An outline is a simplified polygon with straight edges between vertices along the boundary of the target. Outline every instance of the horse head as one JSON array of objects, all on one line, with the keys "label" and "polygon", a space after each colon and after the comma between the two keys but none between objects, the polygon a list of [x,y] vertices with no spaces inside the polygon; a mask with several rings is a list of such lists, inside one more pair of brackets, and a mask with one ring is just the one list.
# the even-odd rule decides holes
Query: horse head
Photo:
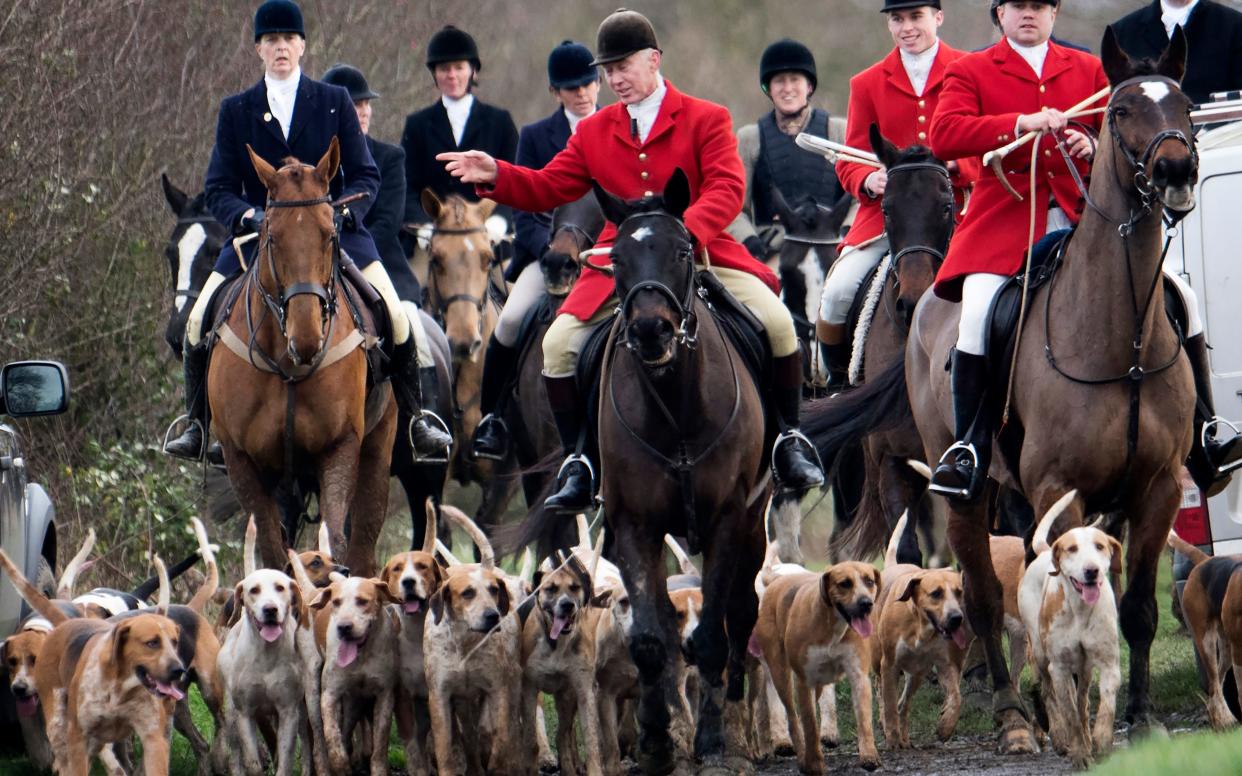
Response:
[{"label": "horse head", "polygon": [[326,345],[327,326],[334,300],[333,278],[337,238],[329,187],[339,168],[339,145],[335,136],[327,151],[314,167],[292,158],[285,159],[278,170],[247,147],[257,175],[267,189],[268,197],[256,255],[259,286],[269,310],[276,316],[287,342],[287,355],[295,365],[309,364]]},{"label": "horse head", "polygon": [[1191,101],[1179,88],[1185,71],[1187,44],[1184,32],[1178,27],[1159,60],[1133,60],[1121,49],[1111,28],[1106,30],[1102,46],[1103,66],[1113,90],[1107,110],[1107,122],[1111,143],[1098,153],[1103,156],[1106,148],[1112,153],[1115,174],[1123,181],[1128,167],[1132,176],[1133,186],[1142,205],[1149,206],[1153,197],[1174,213],[1185,214],[1195,206],[1194,189],[1198,174],[1198,157],[1193,145],[1193,131],[1190,119]]},{"label": "horse head", "polygon": [[160,174],[164,198],[177,219],[164,251],[169,265],[174,300],[165,334],[165,340],[176,355],[180,356],[186,323],[190,311],[228,236],[227,230],[206,209],[204,193],[191,197],[172,183],[165,174]]},{"label": "horse head", "polygon": [[852,196],[845,192],[831,207],[808,197],[801,200],[793,208],[774,184],[770,191],[770,198],[776,215],[784,227],[784,236],[778,252],[778,271],[781,279],[782,299],[795,316],[796,324],[809,328],[818,315],[819,293],[828,269],[835,258],[844,222],[850,211]]},{"label": "horse head", "polygon": [[580,253],[593,247],[604,226],[604,217],[598,201],[595,196],[589,194],[579,199],[556,208],[552,216],[551,237],[547,248],[539,261],[548,292],[555,296],[565,296],[577,279],[580,269],[578,258]]},{"label": "horse head", "polygon": [[888,181],[881,204],[896,278],[895,311],[908,328],[919,299],[932,284],[946,253],[954,228],[955,199],[950,175],[944,163],[934,157],[929,148],[919,145],[900,150],[882,135],[874,122],[870,128],[870,141],[873,150],[887,171]]},{"label": "horse head", "polygon": [[676,169],[661,195],[632,202],[625,202],[607,193],[596,183],[595,192],[605,217],[617,226],[617,234],[611,250],[612,268],[624,325],[623,342],[649,367],[665,367],[674,360],[677,343],[688,344],[693,341],[694,256],[696,243],[682,220],[691,198],[690,185],[683,171]]},{"label": "horse head", "polygon": [[484,224],[495,208],[497,203],[486,199],[472,204],[459,195],[453,194],[442,200],[428,187],[421,193],[421,204],[434,223],[428,251],[430,258],[428,285],[432,303],[441,319],[455,359],[469,359],[475,357],[483,345],[484,313],[489,273],[495,262],[495,255]]}]

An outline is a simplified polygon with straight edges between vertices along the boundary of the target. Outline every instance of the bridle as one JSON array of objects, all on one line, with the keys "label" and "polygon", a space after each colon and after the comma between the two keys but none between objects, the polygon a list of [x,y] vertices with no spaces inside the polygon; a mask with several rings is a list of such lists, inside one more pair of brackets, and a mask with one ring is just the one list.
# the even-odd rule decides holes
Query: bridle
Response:
[{"label": "bridle", "polygon": [[677,263],[684,266],[685,294],[679,297],[666,283],[652,279],[639,281],[627,291],[618,309],[624,324],[620,342],[629,350],[637,356],[639,347],[629,339],[629,317],[637,294],[643,291],[653,291],[665,298],[676,312],[679,321],[674,336],[674,344],[683,346],[692,351],[697,343],[698,321],[694,311],[695,281],[694,242],[693,237],[680,219],[664,211],[641,211],[626,217],[625,222],[639,218],[663,218],[675,223],[681,242],[673,257]]},{"label": "bridle", "polygon": [[[890,178],[898,174],[930,170],[942,176],[947,191],[946,204],[948,218],[950,226],[942,245],[938,247],[921,244],[909,245],[895,252],[890,259],[891,266],[895,269],[899,268],[901,260],[912,253],[925,253],[933,257],[937,267],[943,263],[955,226],[955,219],[951,218],[954,205],[954,200],[951,176],[946,167],[938,162],[925,161],[923,162],[911,162],[895,165],[887,170],[887,174]],[[890,212],[887,199],[883,199],[881,205],[886,227],[890,220]]]},{"label": "bridle", "polygon": [[[428,273],[428,291],[434,303],[436,320],[442,327],[450,305],[457,303],[467,303],[474,306],[478,314],[478,333],[481,339],[484,327],[484,309],[486,301],[486,296],[463,293],[454,294],[447,297],[440,296],[434,265]],[[486,226],[481,225],[473,227],[449,227],[433,226],[427,249],[433,265],[437,262],[430,246],[436,235],[458,235],[487,234]],[[486,270],[489,276],[498,264],[495,254],[493,253]]]},{"label": "bridle", "polygon": [[[175,223],[175,227],[198,224],[219,224],[218,220],[210,214],[178,217]],[[194,303],[200,295],[202,289],[191,286],[174,288],[174,300],[178,297],[182,297],[190,304]],[[166,252],[171,253],[174,249],[175,243],[170,242]]]}]

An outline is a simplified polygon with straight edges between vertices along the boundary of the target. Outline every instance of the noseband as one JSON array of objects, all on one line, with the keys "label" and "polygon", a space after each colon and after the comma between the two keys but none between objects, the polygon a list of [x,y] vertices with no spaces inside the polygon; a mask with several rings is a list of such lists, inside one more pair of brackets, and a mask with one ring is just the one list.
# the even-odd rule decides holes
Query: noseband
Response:
[{"label": "noseband", "polygon": [[[442,327],[449,307],[453,304],[463,302],[473,305],[478,313],[478,332],[481,338],[484,327],[484,315],[485,297],[463,293],[455,294],[442,298],[439,293],[438,285],[435,280],[436,274],[433,267],[428,276],[429,289],[435,304],[435,318]],[[487,234],[486,226],[481,225],[473,227],[447,227],[433,226],[428,244],[428,252],[435,263],[434,255],[429,248],[436,235],[458,235]],[[497,264],[494,252],[486,271],[490,274]]]},{"label": "noseband", "polygon": [[1152,183],[1149,169],[1156,151],[1165,141],[1174,140],[1185,146],[1191,156],[1192,169],[1197,171],[1199,158],[1193,142],[1179,129],[1170,128],[1162,130],[1149,140],[1141,155],[1136,155],[1126,144],[1120,134],[1114,101],[1123,90],[1134,85],[1155,81],[1166,84],[1175,91],[1180,91],[1180,84],[1164,76],[1146,75],[1128,79],[1116,87],[1107,107],[1108,123],[1114,146],[1114,153],[1119,149],[1123,157],[1134,171],[1133,183],[1143,205],[1143,215],[1150,213],[1154,202],[1164,203],[1160,193]]},{"label": "noseband", "polygon": [[[664,297],[676,312],[679,320],[675,335],[674,342],[693,350],[697,342],[697,319],[693,310],[693,304],[696,285],[694,277],[695,268],[692,236],[681,220],[671,214],[660,211],[644,211],[629,215],[618,228],[618,233],[625,223],[633,219],[658,217],[672,221],[676,225],[684,244],[678,247],[673,259],[685,266],[685,294],[681,298],[667,285],[657,280],[649,279],[638,282],[628,290],[619,308],[623,320],[628,324],[631,309],[637,294],[642,291],[653,291]],[[628,325],[623,329],[622,342],[626,348],[637,355],[637,345],[629,339]]]},{"label": "noseband", "polygon": [[[944,165],[934,162],[911,162],[896,165],[886,171],[889,178],[897,174],[927,170],[934,171],[943,177],[943,181],[947,189],[950,220],[950,227],[943,246],[938,248],[927,245],[912,245],[904,247],[892,255],[891,264],[894,268],[899,268],[901,260],[907,255],[915,253],[925,253],[932,256],[937,266],[943,263],[955,226],[955,220],[951,217],[954,204],[951,175]],[[882,200],[881,207],[887,226],[890,216],[887,204]]]}]

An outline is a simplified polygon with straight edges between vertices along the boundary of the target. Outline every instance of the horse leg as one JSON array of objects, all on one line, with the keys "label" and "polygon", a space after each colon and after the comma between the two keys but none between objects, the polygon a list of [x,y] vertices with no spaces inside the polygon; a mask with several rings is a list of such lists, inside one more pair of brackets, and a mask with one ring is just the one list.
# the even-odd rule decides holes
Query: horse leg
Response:
[{"label": "horse leg", "polygon": [[729,645],[725,697],[725,734],[726,754],[731,760],[731,772],[751,771],[754,754],[747,742],[747,727],[745,697],[746,662],[750,637],[757,620],[758,599],[754,586],[754,580],[763,563],[764,545],[762,538],[762,512],[760,507],[747,510],[748,522],[758,530],[752,530],[749,540],[743,539],[736,534],[729,534],[731,546],[741,545],[735,556],[732,586],[729,592],[725,617]]},{"label": "horse leg", "polygon": [[1155,598],[1157,567],[1182,496],[1179,479],[1170,472],[1154,478],[1149,492],[1143,497],[1135,499],[1131,522],[1131,533],[1127,556],[1128,587],[1121,599],[1119,614],[1121,632],[1130,646],[1130,669],[1126,717],[1136,734],[1162,733],[1165,727],[1153,716],[1149,690],[1149,662],[1151,645],[1157,628],[1158,614]]},{"label": "horse leg", "polygon": [[633,623],[629,638],[630,654],[639,673],[640,691],[637,712],[639,731],[637,761],[647,774],[668,774],[674,769],[674,742],[669,730],[672,722],[670,711],[674,690],[670,682],[675,613],[668,597],[662,540],[632,523],[635,516],[614,513],[608,516],[615,529],[618,566],[622,572],[633,610]]},{"label": "horse leg", "polygon": [[1010,681],[1009,673],[1001,647],[1000,626],[1003,615],[1003,603],[1000,595],[1001,587],[991,560],[987,519],[988,511],[984,498],[972,504],[953,506],[950,512],[948,531],[949,542],[962,568],[967,612],[972,629],[983,643],[993,687],[993,713],[1001,727],[1001,754],[1025,754],[1035,752],[1033,733],[1020,698]]},{"label": "horse leg", "polygon": [[[351,515],[351,536],[346,536],[345,521],[356,491],[365,491],[366,487],[358,487],[360,440],[348,435],[339,440],[335,446],[321,453],[318,462],[318,474],[320,486],[319,501],[320,517],[328,527],[334,555],[342,548],[346,548],[343,557],[352,574],[370,576],[373,561],[358,564],[360,560],[355,557],[354,547],[365,530],[358,523],[366,521],[359,515]],[[385,466],[384,475],[386,480],[388,470]],[[374,487],[374,481],[368,483],[368,487]]]},{"label": "horse leg", "polygon": [[802,519],[800,499],[796,494],[784,492],[775,495],[772,500],[769,517],[774,540],[778,543],[780,560],[787,563],[804,564],[804,557],[800,547],[800,534]]},{"label": "horse leg", "polygon": [[256,466],[249,456],[230,446],[224,446],[224,453],[230,481],[243,508],[256,517],[257,543],[263,566],[269,568],[283,568],[287,562],[284,551],[285,546],[282,536],[280,512]]}]

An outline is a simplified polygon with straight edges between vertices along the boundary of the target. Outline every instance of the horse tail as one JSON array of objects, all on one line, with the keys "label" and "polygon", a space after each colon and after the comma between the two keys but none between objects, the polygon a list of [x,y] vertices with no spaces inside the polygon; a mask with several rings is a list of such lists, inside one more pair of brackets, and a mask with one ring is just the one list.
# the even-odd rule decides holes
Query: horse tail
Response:
[{"label": "horse tail", "polygon": [[842,450],[850,444],[859,443],[867,434],[894,428],[911,419],[912,413],[906,388],[906,375],[905,360],[901,357],[877,375],[860,386],[809,404],[803,414],[802,430],[815,446],[825,463],[836,460]]},{"label": "horse tail", "polygon": [[830,545],[830,557],[841,559],[858,559],[871,558],[885,550],[887,540],[892,529],[886,519],[878,488],[874,487],[865,487],[854,513],[832,539]]},{"label": "horse tail", "polygon": [[1177,535],[1175,531],[1171,530],[1167,539],[1167,545],[1176,551],[1189,558],[1194,566],[1198,565],[1211,557],[1197,547],[1190,544]]}]

